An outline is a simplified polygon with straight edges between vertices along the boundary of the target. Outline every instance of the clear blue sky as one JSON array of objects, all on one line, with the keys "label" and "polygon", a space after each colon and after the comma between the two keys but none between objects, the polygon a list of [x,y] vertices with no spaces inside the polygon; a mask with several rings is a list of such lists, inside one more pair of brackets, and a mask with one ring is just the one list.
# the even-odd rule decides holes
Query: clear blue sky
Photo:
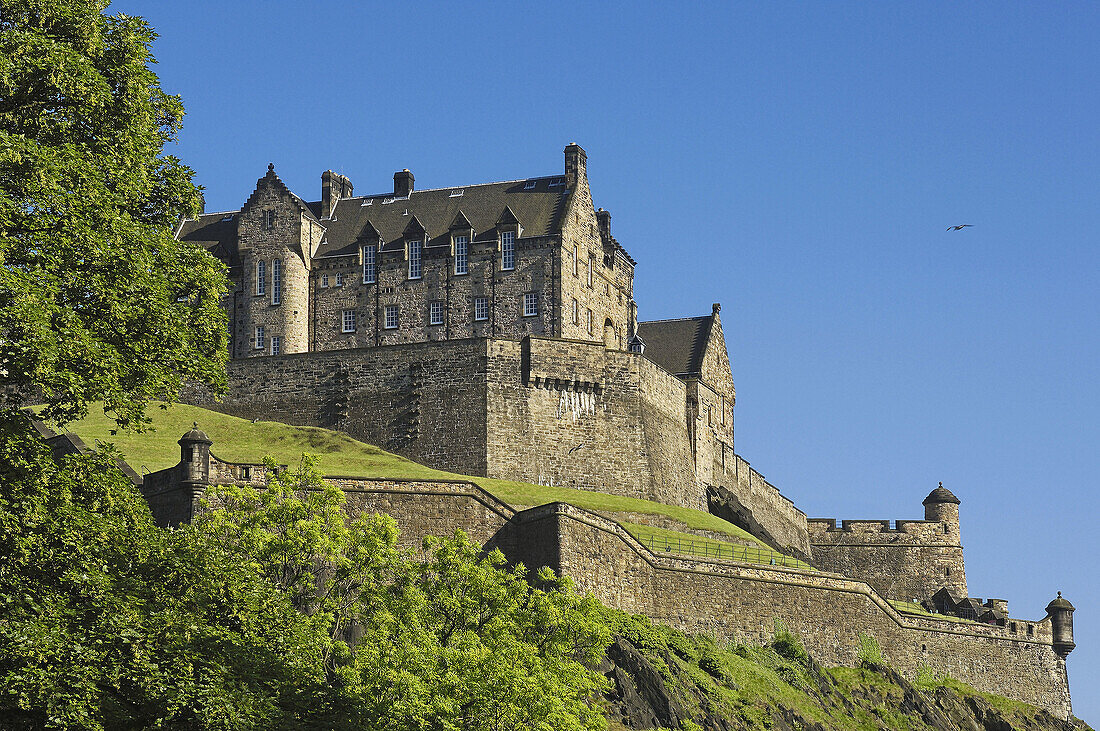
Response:
[{"label": "clear blue sky", "polygon": [[393,171],[409,167],[423,189],[561,172],[563,146],[574,140],[586,148],[596,205],[612,211],[614,233],[638,261],[636,295],[642,320],[704,314],[719,300],[738,391],[736,449],[810,515],[844,518],[921,518],[921,500],[940,480],[960,497],[969,586],[975,596],[1008,598],[1013,615],[1039,619],[1058,589],[1076,605],[1077,650],[1068,659],[1076,714],[1100,722],[1100,613],[1097,475],[1100,408],[1098,286],[1100,6],[1078,2],[1052,3],[509,3],[193,2],[118,2],[113,9],[147,17],[161,35],[155,47],[164,88],[182,95],[189,113],[176,153],[197,171],[211,211],[240,207],[271,160],[291,188],[310,201],[319,198],[320,173],[329,167],[350,176],[360,194],[390,190]]}]

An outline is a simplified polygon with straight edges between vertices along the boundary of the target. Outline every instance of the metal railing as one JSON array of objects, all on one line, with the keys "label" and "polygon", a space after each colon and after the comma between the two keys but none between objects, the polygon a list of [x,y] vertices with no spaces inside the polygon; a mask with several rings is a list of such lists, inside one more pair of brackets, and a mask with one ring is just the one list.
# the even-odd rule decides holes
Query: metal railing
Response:
[{"label": "metal railing", "polygon": [[797,559],[769,549],[699,540],[678,537],[672,538],[651,535],[639,538],[640,542],[656,554],[666,553],[697,557],[720,558],[750,563],[806,569],[813,569],[810,565]]}]

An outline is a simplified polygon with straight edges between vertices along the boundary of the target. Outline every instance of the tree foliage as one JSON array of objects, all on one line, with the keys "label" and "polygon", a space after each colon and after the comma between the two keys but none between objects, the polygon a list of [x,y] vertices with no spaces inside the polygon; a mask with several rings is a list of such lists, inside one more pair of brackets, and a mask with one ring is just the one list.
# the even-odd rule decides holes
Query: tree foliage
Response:
[{"label": "tree foliage", "polygon": [[186,378],[220,386],[226,350],[226,326],[218,301],[227,286],[222,266],[203,250],[174,240],[172,227],[182,215],[194,212],[200,198],[188,168],[162,150],[177,134],[184,111],[178,98],[164,93],[151,67],[153,31],[140,18],[102,15],[107,3],[99,0],[4,0],[0,17],[0,391],[25,397],[33,392],[47,402],[45,417],[63,422],[84,415],[89,401],[104,400],[108,412],[124,426],[141,425],[145,403],[152,397],[172,399]]}]

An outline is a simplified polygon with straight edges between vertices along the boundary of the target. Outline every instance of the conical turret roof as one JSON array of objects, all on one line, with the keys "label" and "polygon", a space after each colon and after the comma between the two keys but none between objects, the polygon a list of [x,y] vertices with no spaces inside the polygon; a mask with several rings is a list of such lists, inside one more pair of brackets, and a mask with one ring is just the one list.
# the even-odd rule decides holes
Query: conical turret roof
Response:
[{"label": "conical turret roof", "polygon": [[922,504],[926,505],[940,503],[950,503],[959,504],[960,500],[950,491],[944,487],[941,481],[938,487],[931,492],[924,500]]},{"label": "conical turret roof", "polygon": [[198,428],[197,422],[193,422],[193,428],[184,434],[179,441],[180,445],[186,442],[196,442],[208,444],[212,444],[212,440],[207,435],[207,434]]}]

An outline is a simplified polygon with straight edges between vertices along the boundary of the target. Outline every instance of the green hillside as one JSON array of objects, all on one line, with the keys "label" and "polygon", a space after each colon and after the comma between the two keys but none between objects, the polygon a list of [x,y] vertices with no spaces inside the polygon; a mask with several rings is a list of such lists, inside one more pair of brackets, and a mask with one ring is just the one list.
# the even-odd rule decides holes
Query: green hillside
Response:
[{"label": "green hillside", "polygon": [[[540,486],[531,483],[466,476],[433,469],[331,430],[263,421],[255,422],[188,405],[175,404],[166,409],[154,407],[149,411],[153,421],[151,430],[142,433],[120,432],[113,434],[114,424],[94,404],[87,418],[68,426],[91,447],[98,441],[113,443],[137,472],[153,472],[178,463],[180,454],[178,440],[195,422],[213,440],[212,453],[230,462],[259,462],[266,454],[282,464],[295,464],[304,452],[318,455],[320,471],[332,475],[405,479],[463,479],[472,481],[506,503],[520,508],[555,502],[563,502],[603,513],[639,513],[661,515],[682,523],[688,529],[704,530],[726,534],[734,543],[749,544],[768,551],[757,556],[771,555],[769,547],[742,529],[707,512],[639,499],[565,487]],[[643,542],[666,537],[670,531],[629,523],[626,527]],[[718,542],[688,535],[682,543],[683,552],[704,554]]]}]

